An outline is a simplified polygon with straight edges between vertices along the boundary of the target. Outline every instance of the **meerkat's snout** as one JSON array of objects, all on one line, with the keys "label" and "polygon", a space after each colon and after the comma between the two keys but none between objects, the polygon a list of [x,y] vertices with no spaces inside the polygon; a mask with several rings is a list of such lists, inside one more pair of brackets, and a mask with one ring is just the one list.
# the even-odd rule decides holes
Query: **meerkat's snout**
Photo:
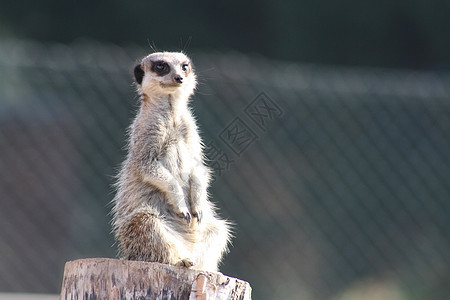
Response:
[{"label": "meerkat's snout", "polygon": [[177,74],[176,74],[173,79],[174,79],[175,83],[180,84],[184,83],[183,82],[183,77]]}]

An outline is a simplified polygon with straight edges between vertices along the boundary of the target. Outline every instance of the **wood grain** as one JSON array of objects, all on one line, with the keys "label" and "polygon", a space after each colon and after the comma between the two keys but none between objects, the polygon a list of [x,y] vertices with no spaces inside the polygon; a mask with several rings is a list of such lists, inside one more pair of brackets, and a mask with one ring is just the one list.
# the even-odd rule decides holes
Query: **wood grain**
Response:
[{"label": "wood grain", "polygon": [[251,300],[251,287],[247,282],[218,273],[214,273],[195,270],[165,264],[102,258],[92,258],[66,262],[60,299],[192,299],[209,299],[236,299]]}]

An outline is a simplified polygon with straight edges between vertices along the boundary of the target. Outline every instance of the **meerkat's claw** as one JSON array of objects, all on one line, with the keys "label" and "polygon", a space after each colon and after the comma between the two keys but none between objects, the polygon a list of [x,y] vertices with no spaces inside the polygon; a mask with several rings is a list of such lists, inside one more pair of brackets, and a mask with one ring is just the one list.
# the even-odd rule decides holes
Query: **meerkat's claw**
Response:
[{"label": "meerkat's claw", "polygon": [[194,218],[196,218],[198,223],[201,223],[203,215],[202,216],[202,212],[196,212],[192,214]]},{"label": "meerkat's claw", "polygon": [[192,262],[190,259],[186,258],[184,259],[182,259],[175,265],[188,268],[190,268],[194,266],[193,260]]},{"label": "meerkat's claw", "polygon": [[192,219],[192,217],[190,213],[186,213],[184,217],[188,224],[189,223],[190,223]]},{"label": "meerkat's claw", "polygon": [[192,220],[192,216],[190,212],[186,211],[184,211],[179,214],[180,217],[185,219],[188,224],[190,224]]}]

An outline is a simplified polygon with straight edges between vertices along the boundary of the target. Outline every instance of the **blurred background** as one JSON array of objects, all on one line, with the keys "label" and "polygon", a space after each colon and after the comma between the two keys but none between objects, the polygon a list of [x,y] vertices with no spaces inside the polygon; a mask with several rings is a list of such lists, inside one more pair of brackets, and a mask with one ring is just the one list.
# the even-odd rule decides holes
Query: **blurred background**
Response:
[{"label": "blurred background", "polygon": [[[209,189],[223,216],[235,222],[235,238],[220,270],[225,274],[243,279],[251,283],[255,299],[447,299],[450,295],[450,45],[450,2],[443,0],[378,1],[371,3],[360,1],[230,1],[226,2],[102,1],[0,1],[0,292],[59,293],[65,261],[90,257],[116,257],[109,223],[114,177],[125,154],[126,131],[139,104],[131,78],[134,63],[153,50],[184,50],[193,58],[200,84],[192,102],[216,179]],[[243,132],[238,141],[229,138],[229,132]]]}]

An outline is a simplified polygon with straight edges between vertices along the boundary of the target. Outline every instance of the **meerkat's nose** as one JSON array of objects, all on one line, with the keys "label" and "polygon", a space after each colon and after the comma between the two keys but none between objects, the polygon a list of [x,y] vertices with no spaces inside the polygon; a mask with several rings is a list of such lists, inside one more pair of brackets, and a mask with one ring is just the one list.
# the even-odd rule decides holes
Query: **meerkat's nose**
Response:
[{"label": "meerkat's nose", "polygon": [[182,77],[179,75],[175,75],[174,77],[174,81],[179,84],[183,83],[183,77]]}]

